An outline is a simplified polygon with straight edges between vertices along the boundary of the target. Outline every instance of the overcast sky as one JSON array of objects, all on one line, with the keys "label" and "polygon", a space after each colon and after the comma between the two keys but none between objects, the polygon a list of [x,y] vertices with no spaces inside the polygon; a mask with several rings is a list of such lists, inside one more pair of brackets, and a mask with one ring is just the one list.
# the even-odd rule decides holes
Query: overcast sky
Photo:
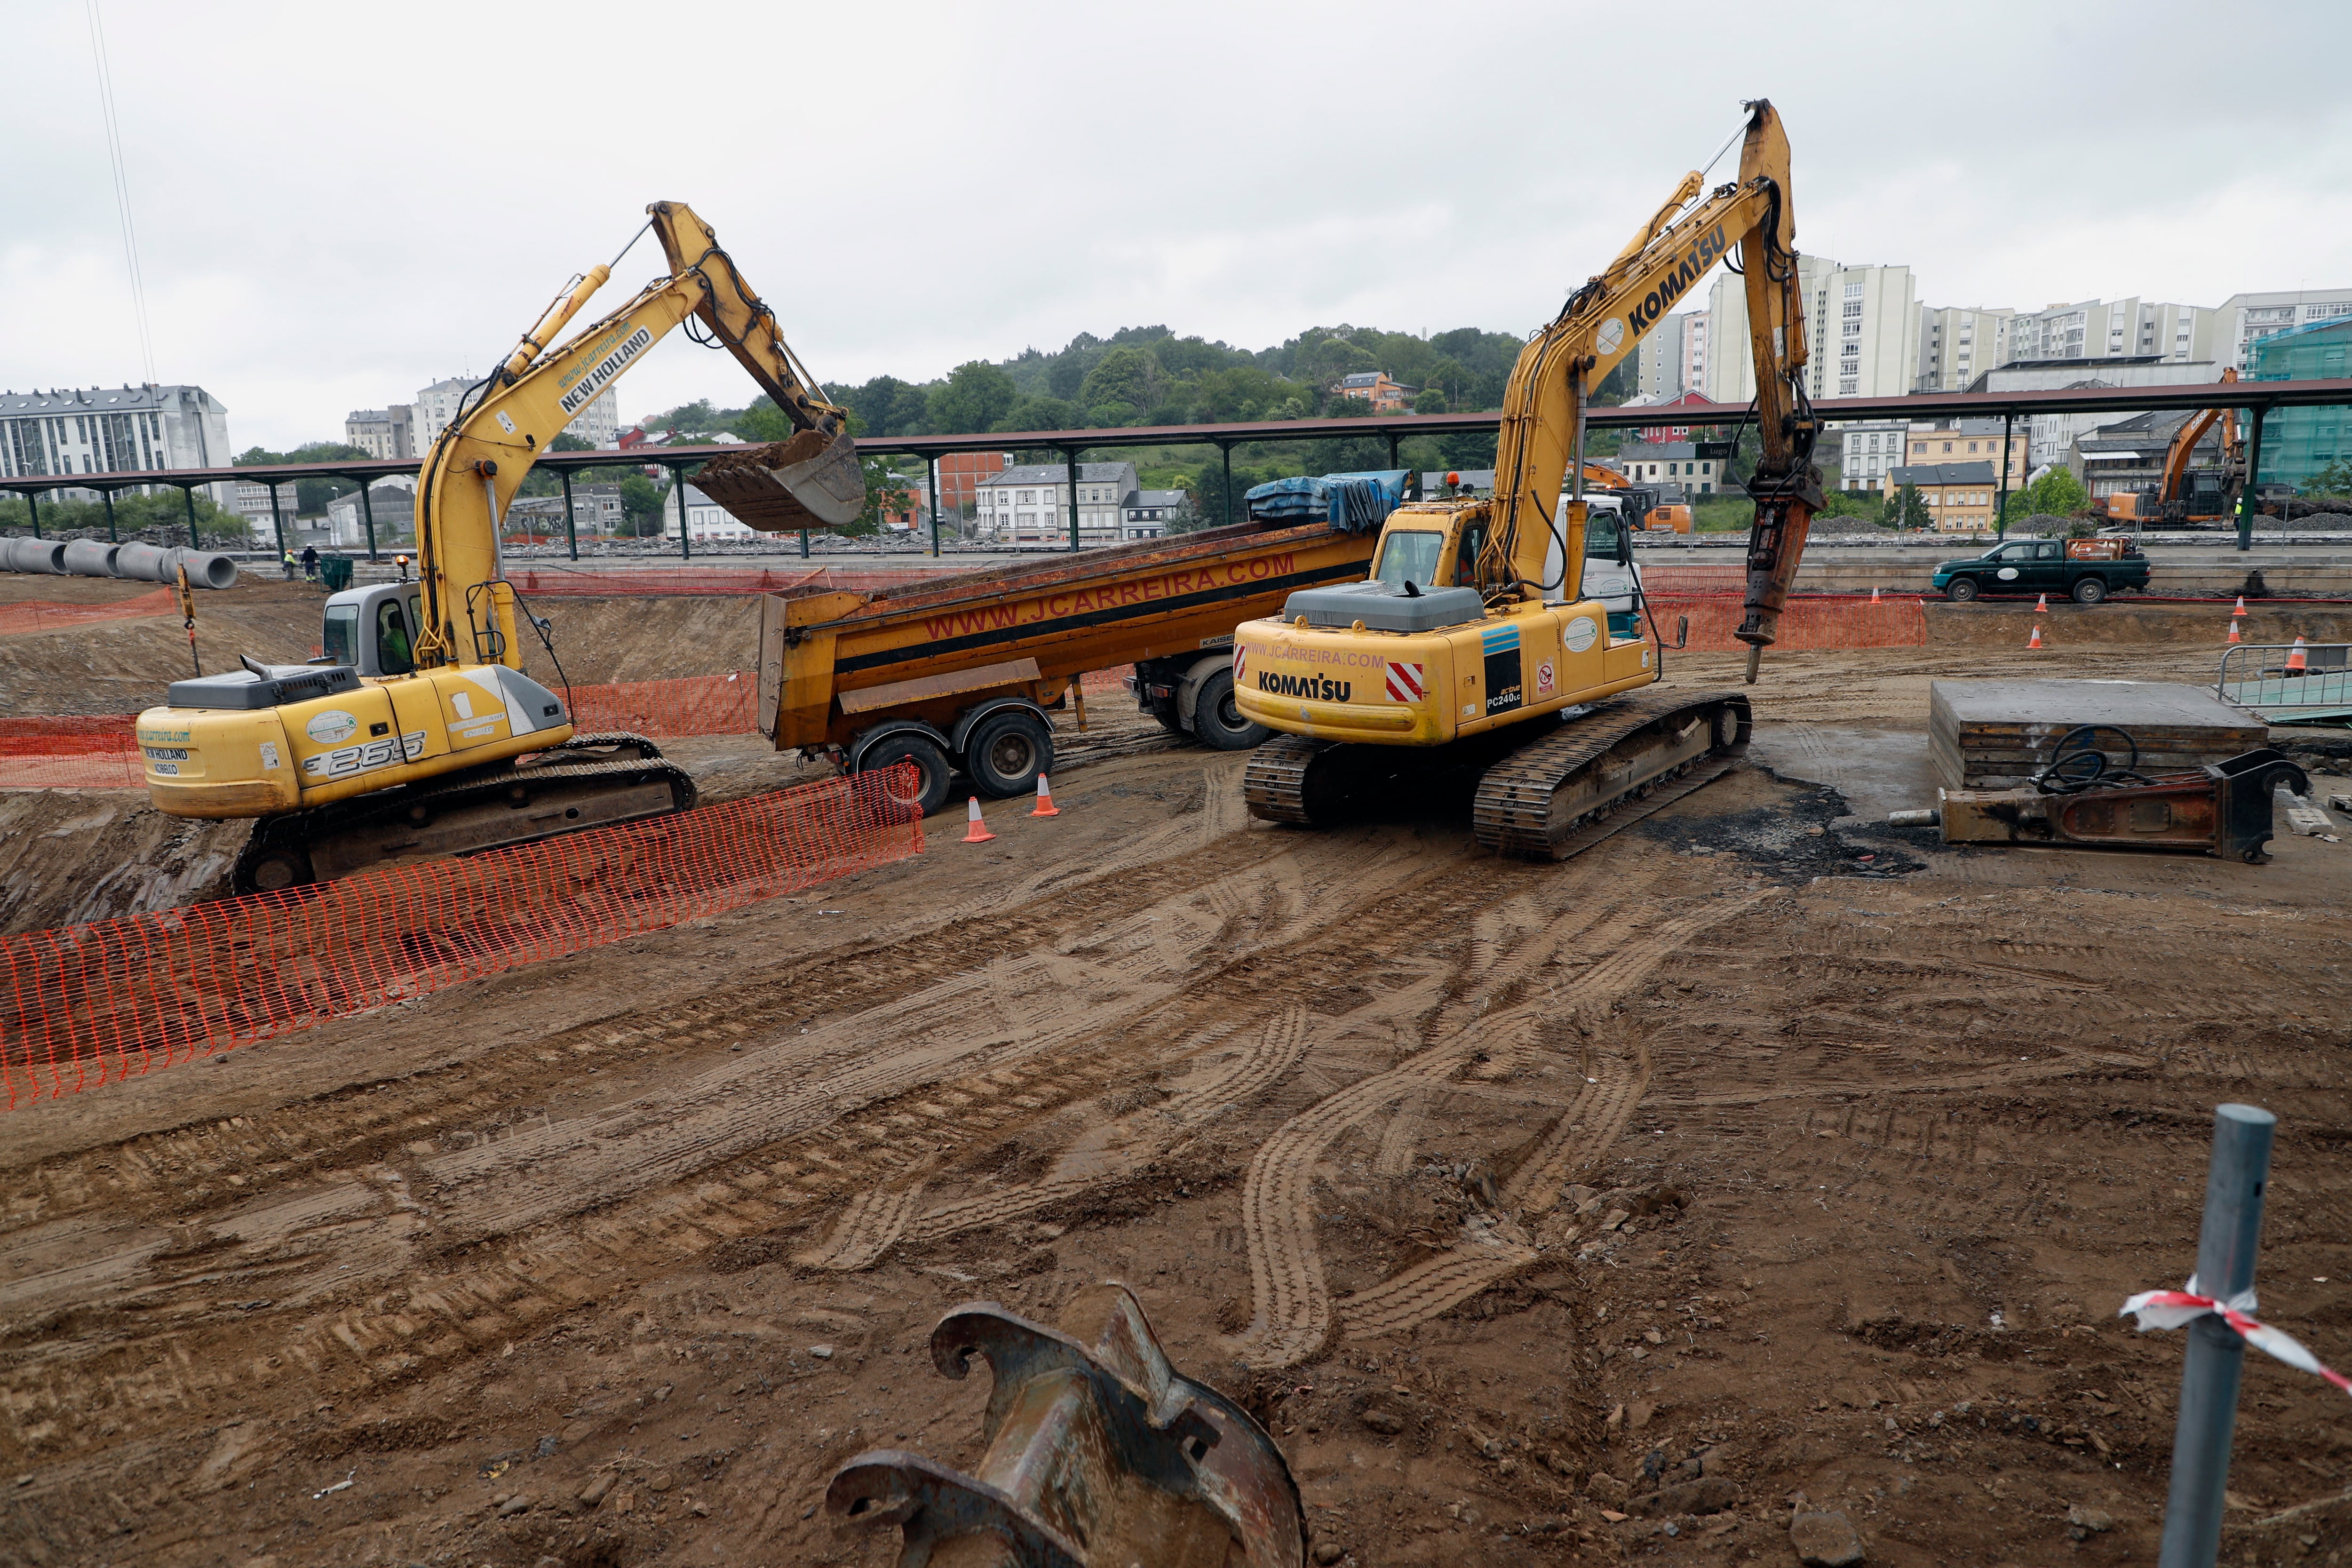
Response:
[{"label": "overcast sky", "polygon": [[[1738,125],[1741,98],[1771,97],[1790,128],[1800,248],[1851,263],[1908,263],[1927,304],[2016,306],[2126,294],[2214,305],[2235,290],[2352,286],[2352,96],[2341,87],[2352,5],[2334,4],[1895,5],[1342,4],[828,5],[520,4],[287,5],[101,0],[159,379],[203,385],[226,404],[236,447],[339,437],[347,409],[408,400],[420,384],[492,363],[568,276],[613,257],[656,198],[685,200],[710,223],[818,377],[930,379],[960,363],[1146,322],[1260,348],[1317,324],[1529,331]],[[0,0],[10,60],[0,127],[0,387],[115,384],[142,377],[84,0]],[[701,395],[738,405],[754,391],[731,361],[676,335],[629,373],[619,392],[625,419]],[[660,269],[649,239],[630,254],[602,304]]]}]

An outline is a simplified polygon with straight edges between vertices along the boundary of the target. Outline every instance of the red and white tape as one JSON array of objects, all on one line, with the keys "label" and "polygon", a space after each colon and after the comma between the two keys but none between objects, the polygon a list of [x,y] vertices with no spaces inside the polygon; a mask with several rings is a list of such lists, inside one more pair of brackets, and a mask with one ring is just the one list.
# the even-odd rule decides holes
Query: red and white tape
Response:
[{"label": "red and white tape", "polygon": [[2352,1380],[2319,1362],[2302,1343],[2283,1331],[2261,1322],[2250,1315],[2258,1309],[2254,1291],[2248,1290],[2226,1302],[2198,1292],[2198,1280],[2192,1275],[2184,1290],[2152,1290],[2133,1296],[2124,1303],[2119,1313],[2136,1316],[2140,1331],[2178,1328],[2203,1315],[2215,1312],[2247,1342],[2291,1366],[2318,1374],[2340,1390],[2352,1394]]}]

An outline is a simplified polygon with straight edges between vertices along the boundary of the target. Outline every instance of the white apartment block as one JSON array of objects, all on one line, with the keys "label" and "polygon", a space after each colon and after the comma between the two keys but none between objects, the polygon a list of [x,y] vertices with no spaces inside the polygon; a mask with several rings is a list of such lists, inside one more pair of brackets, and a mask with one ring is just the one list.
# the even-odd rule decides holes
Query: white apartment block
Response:
[{"label": "white apartment block", "polygon": [[[2209,308],[2130,297],[2111,301],[2095,300],[2051,305],[2039,311],[2020,313],[2011,322],[2011,361],[2140,359],[2189,363],[2218,359],[2220,312]],[[2003,362],[1981,362],[1989,369]]]},{"label": "white apartment block", "polygon": [[[410,457],[428,450],[442,430],[456,417],[459,400],[476,383],[470,378],[456,378],[438,382],[417,392],[411,419],[413,432]],[[618,447],[619,420],[615,395],[617,383],[595,398],[563,430],[602,450]]]},{"label": "white apartment block", "polygon": [[1888,471],[1909,461],[1905,450],[1909,426],[1908,421],[1874,421],[1847,423],[1838,427],[1840,479],[1839,489],[1879,492]]},{"label": "white apartment block", "polygon": [[[1916,371],[1918,310],[1912,275],[1908,267],[1847,267],[1822,257],[1800,255],[1799,266],[1810,352],[1807,391],[1814,397],[1906,395]],[[1717,275],[1709,298],[1709,334],[1733,348],[1710,359],[1702,390],[1710,400],[1745,405],[1755,394],[1752,355],[1741,351],[1748,333],[1744,278],[1727,272]]]},{"label": "white apartment block", "polygon": [[2011,357],[2011,323],[2018,312],[2005,308],[1922,308],[1919,313],[1919,342],[1916,352],[1917,374],[1914,390],[1924,393],[1961,391],[1980,372],[2006,363]]},{"label": "white apartment block", "polygon": [[416,456],[411,429],[412,405],[394,405],[384,409],[355,410],[347,415],[345,425],[345,442],[367,451],[373,458],[389,460],[404,460]]},{"label": "white apartment block", "polygon": [[1636,396],[1663,400],[1704,387],[1709,314],[1700,310],[1670,314],[1639,343]]},{"label": "white apartment block", "polygon": [[2352,289],[2235,294],[2216,310],[2217,353],[2212,356],[2244,372],[2251,367],[2252,346],[2262,339],[2292,327],[2352,315]]},{"label": "white apartment block", "polygon": [[[1067,543],[1070,526],[1071,488],[1066,481],[1068,472],[1062,464],[1013,466],[981,481],[976,519],[981,533],[1009,543]],[[1113,542],[1122,536],[1125,505],[1139,488],[1138,473],[1132,462],[1087,463],[1077,465],[1077,504],[1080,542]]]},{"label": "white apartment block", "polygon": [[[119,386],[26,393],[0,392],[0,478],[227,467],[233,457],[223,407],[197,385]],[[226,486],[205,487],[215,504],[226,504]],[[98,491],[69,489],[68,499],[96,501]]]}]

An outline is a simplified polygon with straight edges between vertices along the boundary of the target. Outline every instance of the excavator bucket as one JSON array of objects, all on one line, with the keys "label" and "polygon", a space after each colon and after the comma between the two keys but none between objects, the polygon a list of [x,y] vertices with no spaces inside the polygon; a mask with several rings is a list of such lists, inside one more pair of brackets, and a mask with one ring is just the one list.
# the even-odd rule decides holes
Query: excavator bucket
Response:
[{"label": "excavator bucket", "polygon": [[693,482],[735,518],[757,531],[776,531],[835,528],[855,523],[866,510],[865,478],[850,436],[806,429],[788,440],[727,454],[707,462]]}]

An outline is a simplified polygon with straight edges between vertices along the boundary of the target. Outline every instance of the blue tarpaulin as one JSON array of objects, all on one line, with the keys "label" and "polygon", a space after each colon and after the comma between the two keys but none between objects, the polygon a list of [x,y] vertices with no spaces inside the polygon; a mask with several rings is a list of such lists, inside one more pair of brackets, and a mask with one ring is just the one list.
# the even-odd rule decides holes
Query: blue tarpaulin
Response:
[{"label": "blue tarpaulin", "polygon": [[1400,469],[1343,473],[1279,479],[1252,488],[1244,496],[1247,515],[1254,521],[1301,523],[1318,519],[1352,534],[1375,531],[1392,510],[1402,503],[1412,470]]}]

